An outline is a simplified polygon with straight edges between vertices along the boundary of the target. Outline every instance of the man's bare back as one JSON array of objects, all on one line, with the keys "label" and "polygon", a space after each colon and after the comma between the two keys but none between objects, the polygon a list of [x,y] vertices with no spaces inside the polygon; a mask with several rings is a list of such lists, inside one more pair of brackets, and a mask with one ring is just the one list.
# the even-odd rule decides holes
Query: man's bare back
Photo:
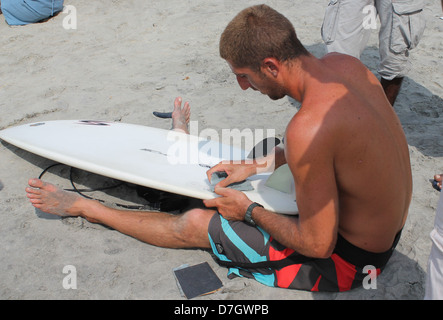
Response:
[{"label": "man's bare back", "polygon": [[[379,82],[373,74],[356,59],[345,55],[330,54],[318,61],[322,66],[322,75],[317,84],[312,86],[304,97],[302,107],[289,124],[287,129],[286,148],[287,160],[291,167],[291,159],[301,160],[301,165],[310,166],[318,172],[313,173],[306,170],[305,181],[298,181],[297,199],[303,211],[304,195],[320,192],[319,201],[323,206],[336,195],[338,214],[338,232],[347,240],[358,247],[373,252],[384,252],[391,247],[395,236],[402,228],[406,219],[412,191],[412,182],[409,155],[406,139],[399,120],[387,99]],[[333,173],[327,168],[328,163],[311,166],[310,162],[321,162],[319,157],[333,161]],[[337,194],[331,195],[329,183],[336,184]],[[302,151],[299,145],[305,145],[306,149]],[[287,151],[293,145],[294,151]],[[324,185],[316,187],[316,182]]]}]

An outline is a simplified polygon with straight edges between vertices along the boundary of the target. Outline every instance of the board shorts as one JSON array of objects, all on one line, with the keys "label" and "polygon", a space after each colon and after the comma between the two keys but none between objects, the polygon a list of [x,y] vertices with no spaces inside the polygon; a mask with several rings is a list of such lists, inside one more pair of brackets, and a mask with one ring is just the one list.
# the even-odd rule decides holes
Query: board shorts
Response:
[{"label": "board shorts", "polygon": [[215,214],[210,221],[208,231],[210,243],[217,262],[221,265],[229,268],[228,278],[233,278],[237,276],[251,278],[270,287],[278,287],[310,291],[333,292],[347,291],[362,286],[364,279],[369,285],[381,273],[392,254],[400,238],[401,230],[397,235],[392,246],[388,251],[381,253],[374,253],[363,250],[346,241],[339,233],[334,251],[330,258],[323,259],[306,257],[282,245],[272,238],[269,234],[259,227],[253,227],[241,221],[228,221],[219,214]]},{"label": "board shorts", "polygon": [[1,8],[6,21],[10,25],[24,25],[37,22],[46,19],[63,10],[63,0],[1,0]]},{"label": "board shorts", "polygon": [[[323,24],[321,29],[322,37],[328,52],[338,52],[353,56],[359,59],[366,46],[372,30],[379,26],[379,48],[380,62],[377,70],[381,77],[388,80],[398,77],[404,77],[412,67],[409,58],[409,51],[417,46],[423,34],[425,27],[425,20],[423,12],[423,0],[330,0],[329,4],[326,9]],[[379,24],[376,19],[378,14]]]}]

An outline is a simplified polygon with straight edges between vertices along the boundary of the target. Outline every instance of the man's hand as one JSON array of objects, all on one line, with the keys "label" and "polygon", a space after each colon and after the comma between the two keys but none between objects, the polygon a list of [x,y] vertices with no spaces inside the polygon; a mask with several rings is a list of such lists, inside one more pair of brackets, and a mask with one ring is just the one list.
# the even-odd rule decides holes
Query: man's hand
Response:
[{"label": "man's hand", "polygon": [[437,191],[441,191],[442,190],[442,186],[443,174],[438,174],[434,176],[433,186]]},{"label": "man's hand", "polygon": [[227,188],[217,187],[215,189],[216,193],[221,196],[213,199],[205,200],[204,201],[205,206],[210,208],[217,207],[218,211],[224,218],[228,220],[239,221],[243,221],[247,209],[252,202],[244,193],[240,191]]},{"label": "man's hand", "polygon": [[208,180],[211,181],[212,174],[219,171],[226,172],[228,176],[217,184],[214,188],[224,188],[233,183],[242,181],[256,173],[256,165],[254,164],[237,163],[231,162],[220,162],[220,163],[208,170],[207,173]]}]

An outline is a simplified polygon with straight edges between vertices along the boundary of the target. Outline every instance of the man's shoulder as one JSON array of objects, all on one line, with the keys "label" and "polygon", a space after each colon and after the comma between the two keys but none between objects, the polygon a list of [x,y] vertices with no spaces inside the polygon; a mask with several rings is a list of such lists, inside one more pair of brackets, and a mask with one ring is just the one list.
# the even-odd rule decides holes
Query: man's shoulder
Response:
[{"label": "man's shoulder", "polygon": [[334,52],[332,52],[327,54],[320,59],[324,64],[338,72],[345,70],[349,70],[350,66],[354,70],[359,69],[364,70],[366,68],[360,60],[352,56],[345,54]]},{"label": "man's shoulder", "polygon": [[335,144],[334,137],[335,135],[330,132],[335,132],[335,128],[330,128],[330,124],[326,124],[318,117],[313,116],[312,112],[299,113],[293,117],[287,127],[285,137],[285,147],[287,159],[299,160],[304,159],[316,159],[318,156],[324,160],[332,155]]},{"label": "man's shoulder", "polygon": [[335,52],[331,52],[326,54],[321,58],[319,59],[322,60],[324,62],[330,63],[335,62],[360,62],[360,60],[352,56],[346,54]]},{"label": "man's shoulder", "polygon": [[286,134],[294,140],[301,142],[300,140],[310,140],[328,131],[331,132],[331,121],[329,121],[328,110],[326,106],[319,101],[311,101],[305,103],[291,120],[288,124]]}]

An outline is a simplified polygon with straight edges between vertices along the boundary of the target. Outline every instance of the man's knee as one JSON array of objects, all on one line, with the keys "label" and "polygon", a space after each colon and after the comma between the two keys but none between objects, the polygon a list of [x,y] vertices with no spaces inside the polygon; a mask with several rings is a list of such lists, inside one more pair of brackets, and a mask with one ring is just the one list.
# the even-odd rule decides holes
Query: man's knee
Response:
[{"label": "man's knee", "polygon": [[196,208],[197,209],[192,209],[184,213],[180,218],[180,222],[177,224],[176,233],[183,243],[187,243],[191,246],[202,247],[209,247],[208,230],[209,223],[215,213],[216,212],[212,210]]}]

